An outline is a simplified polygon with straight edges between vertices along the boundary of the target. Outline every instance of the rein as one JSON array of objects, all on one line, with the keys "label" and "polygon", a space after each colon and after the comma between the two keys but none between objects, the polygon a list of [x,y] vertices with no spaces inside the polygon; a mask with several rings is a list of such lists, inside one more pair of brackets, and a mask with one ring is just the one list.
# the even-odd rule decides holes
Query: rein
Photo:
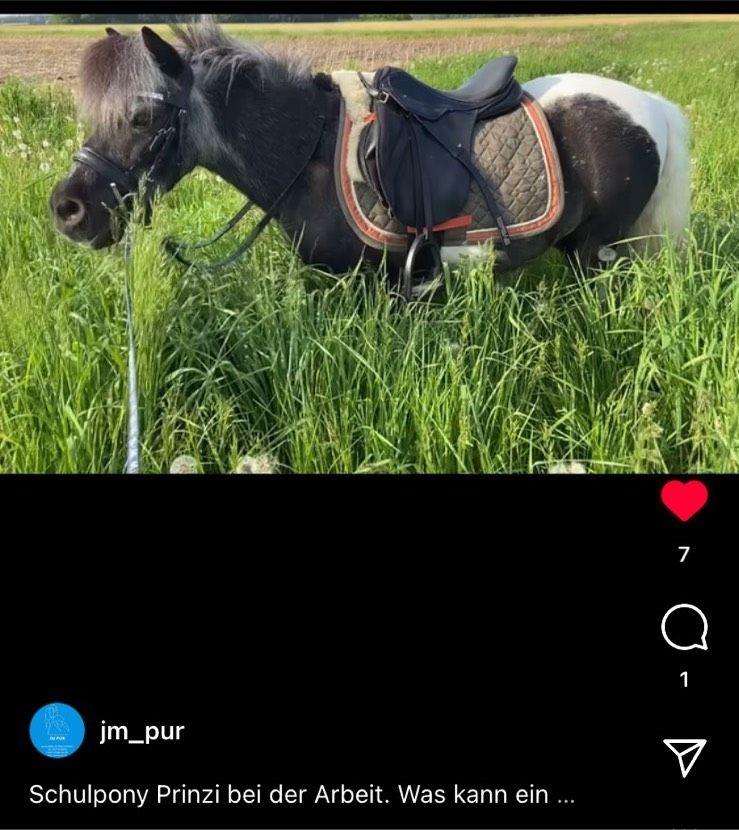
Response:
[{"label": "rein", "polygon": [[198,263],[183,256],[181,251],[186,250],[191,251],[206,248],[218,241],[236,226],[256,205],[250,200],[210,239],[191,244],[184,244],[171,239],[165,240],[163,244],[165,251],[180,263],[188,267],[200,264],[213,269],[220,269],[232,264],[249,251],[252,245],[275,217],[280,207],[310,163],[318,147],[323,134],[326,117],[322,114],[316,117],[316,135],[306,159],[272,205],[253,229],[231,254],[219,261],[203,261]]},{"label": "rein", "polygon": [[[172,98],[156,93],[141,93],[138,97],[159,101],[173,109],[166,125],[158,131],[147,149],[144,158],[150,159],[145,176],[144,211],[145,223],[149,222],[153,200],[161,185],[161,177],[167,165],[174,164],[178,169],[183,166],[182,146],[184,129],[193,81],[192,71],[189,67],[179,90]],[[315,120],[315,136],[310,146],[310,151],[298,170],[259,222],[231,254],[219,261],[195,263],[182,255],[181,251],[203,249],[217,242],[237,225],[256,206],[250,199],[211,239],[187,245],[168,238],[163,243],[164,250],[177,261],[189,267],[198,264],[214,269],[221,269],[233,263],[246,254],[277,213],[280,207],[310,163],[318,147],[324,131],[326,116],[320,113]],[[140,472],[140,434],[135,337],[133,323],[133,257],[131,232],[127,225],[124,238],[125,300],[128,346],[128,423],[127,458],[124,473],[135,474]],[[85,145],[73,156],[74,160],[89,167],[109,182],[113,200],[102,203],[109,209],[124,208],[124,200],[137,192],[141,175],[135,171],[146,166],[140,159],[134,164],[124,169],[108,157]]]}]

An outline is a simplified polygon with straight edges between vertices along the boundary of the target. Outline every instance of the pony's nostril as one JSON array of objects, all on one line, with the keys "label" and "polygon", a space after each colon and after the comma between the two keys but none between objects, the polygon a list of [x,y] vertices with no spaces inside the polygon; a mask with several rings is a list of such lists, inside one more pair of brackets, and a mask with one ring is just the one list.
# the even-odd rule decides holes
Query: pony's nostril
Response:
[{"label": "pony's nostril", "polygon": [[75,198],[65,198],[58,203],[56,207],[56,215],[66,228],[72,228],[80,224],[85,216],[85,208],[82,202]]}]

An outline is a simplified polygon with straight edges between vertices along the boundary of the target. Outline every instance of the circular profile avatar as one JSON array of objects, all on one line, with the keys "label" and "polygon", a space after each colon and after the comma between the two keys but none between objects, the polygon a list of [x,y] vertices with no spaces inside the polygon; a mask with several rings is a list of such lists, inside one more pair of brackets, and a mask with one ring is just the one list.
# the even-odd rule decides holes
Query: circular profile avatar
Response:
[{"label": "circular profile avatar", "polygon": [[84,740],[85,730],[84,722],[77,710],[67,704],[55,702],[41,707],[34,715],[30,724],[30,738],[35,748],[42,754],[51,758],[63,758],[75,753]]}]

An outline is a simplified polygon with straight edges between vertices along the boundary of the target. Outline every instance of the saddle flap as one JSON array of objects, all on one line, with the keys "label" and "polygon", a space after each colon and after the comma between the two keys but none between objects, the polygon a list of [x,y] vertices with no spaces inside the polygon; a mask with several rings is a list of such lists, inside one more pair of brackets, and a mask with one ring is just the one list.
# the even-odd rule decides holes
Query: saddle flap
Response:
[{"label": "saddle flap", "polygon": [[453,122],[445,119],[427,122],[408,115],[392,102],[376,105],[377,121],[377,139],[376,158],[378,178],[386,201],[392,208],[394,215],[406,226],[420,228],[438,225],[457,215],[463,206],[470,188],[470,175],[466,168],[449,150],[458,146],[469,148],[475,120],[475,111],[455,114]]}]

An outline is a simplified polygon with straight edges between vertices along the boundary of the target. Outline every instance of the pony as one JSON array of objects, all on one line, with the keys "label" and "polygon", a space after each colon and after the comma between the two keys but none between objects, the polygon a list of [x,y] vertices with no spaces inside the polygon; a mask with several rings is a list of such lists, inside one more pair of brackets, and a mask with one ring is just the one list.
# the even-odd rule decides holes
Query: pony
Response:
[{"label": "pony", "polygon": [[[348,224],[337,197],[334,156],[339,128],[341,93],[329,74],[313,73],[305,59],[274,56],[253,44],[233,39],[208,17],[187,26],[171,25],[176,41],[172,45],[149,28],[125,36],[108,27],[107,36],[88,47],[81,65],[80,113],[92,130],[70,173],[54,187],[49,205],[56,228],[70,239],[97,249],[110,246],[121,238],[121,224],[144,180],[148,209],[155,195],[167,192],[198,166],[207,169],[239,190],[280,224],[303,261],[338,273],[353,270],[361,260],[378,269],[384,258],[390,274],[401,270],[403,257],[367,247]],[[654,251],[666,244],[681,245],[689,222],[689,127],[680,107],[658,95],[606,77],[577,73],[565,73],[532,79],[521,86],[543,109],[558,153],[564,188],[564,207],[558,221],[544,233],[522,240],[519,261],[529,262],[553,246],[586,268],[603,268],[605,253]]]}]

